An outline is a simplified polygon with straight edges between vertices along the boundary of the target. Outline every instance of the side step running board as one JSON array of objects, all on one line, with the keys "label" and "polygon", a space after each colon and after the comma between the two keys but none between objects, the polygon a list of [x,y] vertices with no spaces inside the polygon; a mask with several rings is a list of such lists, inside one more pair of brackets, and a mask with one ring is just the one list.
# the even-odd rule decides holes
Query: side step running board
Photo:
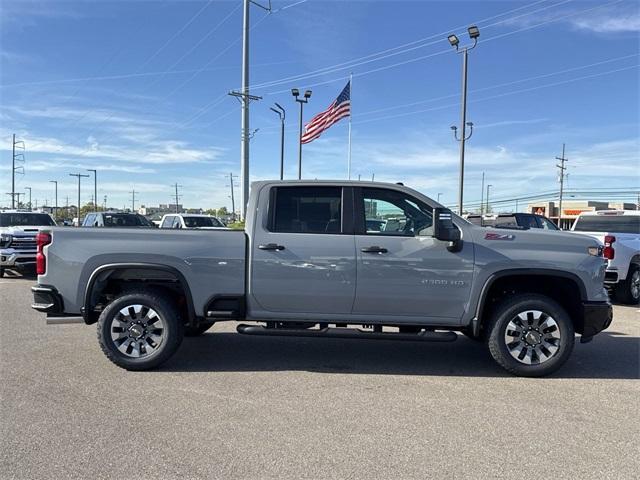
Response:
[{"label": "side step running board", "polygon": [[261,326],[242,324],[238,324],[237,329],[238,333],[250,335],[279,336],[310,337],[348,338],[388,340],[436,342],[451,342],[456,340],[458,336],[455,332],[451,331],[438,332],[430,331],[425,331],[415,334],[388,332],[367,332],[359,329],[347,328],[338,328],[328,327],[320,329],[298,329],[276,328],[268,328]]},{"label": "side step running board", "polygon": [[84,324],[86,322],[82,316],[46,316],[46,324],[50,325],[73,324],[80,324],[80,323]]}]

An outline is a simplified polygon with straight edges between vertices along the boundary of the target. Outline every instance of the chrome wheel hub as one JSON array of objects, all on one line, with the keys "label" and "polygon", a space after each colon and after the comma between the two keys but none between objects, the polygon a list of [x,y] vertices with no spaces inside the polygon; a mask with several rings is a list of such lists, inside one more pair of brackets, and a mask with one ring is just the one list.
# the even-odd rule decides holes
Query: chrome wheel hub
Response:
[{"label": "chrome wheel hub", "polygon": [[112,322],[111,329],[111,339],[120,352],[129,357],[134,358],[146,357],[155,353],[163,341],[165,328],[162,318],[158,315],[156,311],[146,306],[136,304],[124,307],[118,312]]},{"label": "chrome wheel hub", "polygon": [[544,363],[554,356],[560,347],[560,332],[557,322],[550,316],[542,311],[534,310],[529,310],[520,313],[510,320],[506,329],[504,339],[508,350],[512,357],[521,363],[529,365]]}]

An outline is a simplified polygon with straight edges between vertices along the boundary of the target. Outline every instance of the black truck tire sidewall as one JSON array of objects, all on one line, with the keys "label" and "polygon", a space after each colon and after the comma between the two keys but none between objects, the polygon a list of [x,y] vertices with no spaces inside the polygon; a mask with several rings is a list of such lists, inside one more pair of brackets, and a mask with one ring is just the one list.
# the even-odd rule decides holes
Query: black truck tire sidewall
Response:
[{"label": "black truck tire sidewall", "polygon": [[[154,368],[162,364],[172,356],[181,344],[184,334],[184,326],[177,306],[160,291],[151,289],[138,292],[127,292],[114,300],[104,309],[99,318],[97,330],[99,343],[104,353],[110,361],[119,366],[128,370],[146,370]],[[165,328],[164,337],[157,351],[148,357],[136,358],[129,357],[120,352],[111,338],[111,329],[114,318],[122,308],[135,304],[139,304],[154,309],[164,322]]]},{"label": "black truck tire sidewall", "polygon": [[[487,341],[490,353],[496,362],[509,372],[517,376],[536,377],[548,375],[556,371],[564,364],[571,354],[575,343],[575,331],[571,320],[566,312],[557,302],[546,296],[535,294],[520,294],[502,302],[493,313],[488,330]],[[540,364],[528,365],[520,362],[511,356],[505,341],[504,337],[507,326],[512,319],[520,313],[529,310],[537,310],[545,313],[553,318],[556,322],[560,331],[560,347],[553,357]]]},{"label": "black truck tire sidewall", "polygon": [[614,296],[616,300],[626,304],[634,305],[639,304],[640,298],[634,298],[632,291],[633,274],[640,269],[637,264],[631,264],[628,270],[626,280],[619,282],[614,291]]}]

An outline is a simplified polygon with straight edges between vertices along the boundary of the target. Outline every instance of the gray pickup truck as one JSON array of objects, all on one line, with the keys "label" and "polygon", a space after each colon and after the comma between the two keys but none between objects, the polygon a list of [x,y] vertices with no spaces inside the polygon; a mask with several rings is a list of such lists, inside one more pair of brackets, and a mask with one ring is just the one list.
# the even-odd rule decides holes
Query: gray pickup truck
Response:
[{"label": "gray pickup truck", "polygon": [[556,370],[570,357],[577,332],[584,344],[612,323],[612,311],[603,283],[606,266],[598,240],[569,233],[538,230],[508,231],[474,226],[431,199],[400,184],[336,181],[267,181],[252,184],[245,231],[94,229],[43,229],[38,236],[38,283],[33,289],[35,310],[46,312],[50,323],[73,321],[98,324],[98,339],[103,352],[116,365],[131,370],[146,370],[162,364],[178,349],[184,335],[200,335],[218,321],[242,321],[236,328],[240,334],[446,342],[458,339],[458,332],[487,343],[491,356],[509,372],[524,376],[543,376]]}]

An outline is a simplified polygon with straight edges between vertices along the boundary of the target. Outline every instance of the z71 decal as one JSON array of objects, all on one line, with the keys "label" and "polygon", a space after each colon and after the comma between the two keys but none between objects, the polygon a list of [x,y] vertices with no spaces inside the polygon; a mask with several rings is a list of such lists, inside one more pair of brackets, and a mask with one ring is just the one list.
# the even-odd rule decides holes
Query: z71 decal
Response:
[{"label": "z71 decal", "polygon": [[492,233],[488,233],[484,236],[486,240],[514,240],[516,235],[512,234],[506,234]]}]

